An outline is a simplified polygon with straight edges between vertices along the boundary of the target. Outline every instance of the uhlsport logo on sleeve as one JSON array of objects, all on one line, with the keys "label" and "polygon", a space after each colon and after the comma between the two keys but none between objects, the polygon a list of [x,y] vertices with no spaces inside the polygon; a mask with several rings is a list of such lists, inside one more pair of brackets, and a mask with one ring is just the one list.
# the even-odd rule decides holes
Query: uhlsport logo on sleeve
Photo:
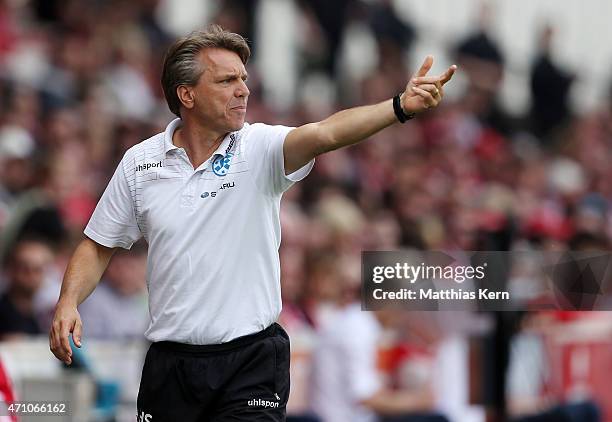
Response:
[{"label": "uhlsport logo on sleeve", "polygon": [[162,168],[162,161],[160,160],[161,161],[150,163],[146,163],[140,164],[136,166],[135,171],[144,171],[148,170],[152,168]]}]

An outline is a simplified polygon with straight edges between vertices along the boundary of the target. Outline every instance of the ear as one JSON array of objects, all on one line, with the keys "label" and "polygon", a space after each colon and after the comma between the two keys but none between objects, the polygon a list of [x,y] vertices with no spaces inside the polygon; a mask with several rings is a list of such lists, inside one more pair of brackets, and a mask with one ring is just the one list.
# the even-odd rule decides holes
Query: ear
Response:
[{"label": "ear", "polygon": [[193,108],[194,104],[194,95],[193,90],[190,86],[181,85],[177,87],[176,92],[179,99],[183,106],[187,109]]}]

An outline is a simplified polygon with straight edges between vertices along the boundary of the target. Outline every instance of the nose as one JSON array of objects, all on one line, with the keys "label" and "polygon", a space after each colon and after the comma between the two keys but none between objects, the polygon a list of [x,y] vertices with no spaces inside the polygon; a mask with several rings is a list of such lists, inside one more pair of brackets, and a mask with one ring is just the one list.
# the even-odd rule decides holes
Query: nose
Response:
[{"label": "nose", "polygon": [[247,97],[250,95],[250,91],[247,86],[245,81],[241,79],[239,79],[239,83],[238,87],[236,91],[236,96],[239,97]]}]

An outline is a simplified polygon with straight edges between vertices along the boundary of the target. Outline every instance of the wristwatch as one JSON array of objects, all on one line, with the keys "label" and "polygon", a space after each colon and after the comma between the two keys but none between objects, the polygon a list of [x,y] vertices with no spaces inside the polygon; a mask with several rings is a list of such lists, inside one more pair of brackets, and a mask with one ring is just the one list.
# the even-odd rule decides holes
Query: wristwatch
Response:
[{"label": "wristwatch", "polygon": [[404,123],[409,120],[415,117],[416,113],[412,113],[406,114],[401,105],[401,97],[403,93],[400,93],[393,97],[393,106],[394,112],[396,116],[400,123]]}]

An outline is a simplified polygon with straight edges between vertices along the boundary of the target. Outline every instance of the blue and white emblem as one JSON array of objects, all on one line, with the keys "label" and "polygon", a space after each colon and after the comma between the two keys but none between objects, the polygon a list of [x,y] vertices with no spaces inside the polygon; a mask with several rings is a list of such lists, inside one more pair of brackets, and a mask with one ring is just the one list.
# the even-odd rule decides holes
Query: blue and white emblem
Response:
[{"label": "blue and white emblem", "polygon": [[218,176],[224,176],[228,173],[230,166],[231,161],[233,154],[228,152],[225,157],[219,156],[213,161],[212,168],[214,173]]}]

